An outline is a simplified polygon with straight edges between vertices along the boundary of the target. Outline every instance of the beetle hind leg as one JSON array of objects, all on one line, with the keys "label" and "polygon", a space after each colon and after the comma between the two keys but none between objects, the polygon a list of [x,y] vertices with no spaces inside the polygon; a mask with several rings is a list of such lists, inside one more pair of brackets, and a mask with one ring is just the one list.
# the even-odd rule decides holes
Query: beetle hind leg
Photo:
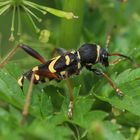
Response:
[{"label": "beetle hind leg", "polygon": [[47,62],[46,61],[44,57],[40,55],[37,51],[24,44],[19,44],[20,49],[21,48],[28,54],[39,61],[43,64]]}]

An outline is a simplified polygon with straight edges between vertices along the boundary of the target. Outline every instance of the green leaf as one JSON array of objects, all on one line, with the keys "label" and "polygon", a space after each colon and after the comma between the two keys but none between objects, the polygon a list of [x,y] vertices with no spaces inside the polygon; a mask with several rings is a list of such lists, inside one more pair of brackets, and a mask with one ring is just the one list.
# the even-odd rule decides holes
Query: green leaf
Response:
[{"label": "green leaf", "polygon": [[81,124],[84,128],[89,128],[90,124],[94,122],[104,120],[108,115],[108,113],[102,111],[96,110],[98,111],[91,111],[85,114],[84,117],[83,123],[82,121]]},{"label": "green leaf", "polygon": [[[65,114],[66,116],[68,112],[69,101],[70,101],[69,97],[69,93],[67,90],[67,95],[64,99],[61,107],[61,112]],[[80,91],[80,88],[81,86],[77,87],[75,87],[73,91],[73,101],[74,103],[77,99]]]},{"label": "green leaf", "polygon": [[15,105],[15,106],[20,107],[22,106],[23,101],[20,100],[24,97],[20,88],[17,83],[16,79],[9,74],[6,70],[1,70],[0,73],[0,98],[6,101]]},{"label": "green leaf", "polygon": [[57,126],[48,122],[47,120],[47,122],[45,121],[35,120],[27,129],[25,135],[29,137],[30,139],[39,138],[37,139],[42,139],[55,140],[53,139],[62,140],[66,140],[70,139],[70,137],[72,134],[71,130],[68,128],[61,126]]},{"label": "green leaf", "polygon": [[88,113],[90,110],[94,102],[94,100],[87,97],[82,97],[78,96],[80,97],[74,102],[73,111],[73,120],[80,125],[80,123],[81,125],[83,121],[84,122],[85,115],[84,117],[84,115]]},{"label": "green leaf", "polygon": [[126,138],[120,133],[119,129],[119,125],[111,123],[112,122],[106,121],[104,122],[98,121],[94,122],[91,124],[90,130],[89,128],[88,132],[88,136],[87,134],[88,140],[126,140]]},{"label": "green leaf", "polygon": [[117,80],[116,78],[116,83],[119,83],[119,85],[124,84],[128,82],[130,82],[140,79],[140,68],[138,68],[134,70],[130,69],[125,70],[125,71],[118,75]]},{"label": "green leaf", "polygon": [[[21,137],[18,131],[19,131],[20,127],[19,129],[19,117],[18,117],[19,113],[14,107],[13,109],[12,107],[12,113],[13,111],[16,112],[15,114],[14,114],[11,113],[11,109],[10,107],[10,112],[7,112],[9,111],[2,109],[4,108],[0,108],[0,139],[9,140],[11,137],[16,140],[20,140],[21,138]],[[16,113],[17,113],[18,113],[17,115]]]},{"label": "green leaf", "polygon": [[41,95],[41,99],[40,106],[42,116],[45,117],[49,115],[53,112],[53,108],[52,103],[50,97],[48,97],[48,96],[44,91]]},{"label": "green leaf", "polygon": [[[10,104],[19,108],[22,110],[23,110],[23,107],[25,103],[26,94],[27,92],[25,91],[23,95],[23,93],[19,86],[17,82],[17,79],[11,75],[9,73],[7,70],[4,69],[0,71],[0,99],[4,100],[5,102],[10,103]],[[31,104],[29,108],[30,111],[29,111],[31,114],[40,116],[40,109],[38,105],[39,98],[38,97],[38,90],[33,90],[33,92],[31,98]],[[27,85],[28,83],[28,86],[25,86],[28,87],[29,85],[29,83],[28,81],[25,81],[25,85]],[[8,67],[11,67],[11,72],[12,70],[12,65]],[[27,89],[29,88],[25,88]]]},{"label": "green leaf", "polygon": [[73,117],[71,121],[71,122],[76,124],[84,128],[88,128],[91,122],[97,121],[98,120],[102,120],[106,117],[107,117],[108,114],[102,111],[91,111],[92,106],[94,102],[94,99],[91,98],[91,95],[87,95],[89,96],[83,97],[79,96],[74,102],[73,111]]},{"label": "green leaf", "polygon": [[104,131],[104,135],[107,140],[113,140],[111,139],[116,140],[126,140],[126,139],[121,133],[119,130],[120,128],[120,126],[116,124],[114,124],[108,121],[107,121],[105,122],[104,123],[104,129],[105,127]]}]

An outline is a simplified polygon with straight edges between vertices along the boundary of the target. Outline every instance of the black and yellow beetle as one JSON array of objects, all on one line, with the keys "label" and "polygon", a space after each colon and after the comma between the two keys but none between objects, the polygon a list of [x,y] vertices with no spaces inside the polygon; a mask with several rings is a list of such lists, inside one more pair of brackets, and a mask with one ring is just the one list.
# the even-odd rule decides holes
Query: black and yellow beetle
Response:
[{"label": "black and yellow beetle", "polygon": [[[60,55],[47,61],[37,52],[31,48],[26,45],[20,43],[19,47],[21,48],[33,57],[39,60],[42,64],[36,66],[27,72],[23,74],[19,80],[18,79],[18,83],[22,89],[24,79],[32,80],[31,79],[33,72],[34,74],[34,78],[33,83],[36,84],[40,81],[41,82],[45,82],[46,79],[60,81],[64,79],[66,79],[70,94],[70,100],[68,114],[69,117],[72,117],[72,91],[70,90],[70,86],[68,80],[69,77],[75,74],[78,75],[84,66],[87,70],[88,70],[98,75],[102,75],[109,83],[115,91],[119,96],[123,96],[123,92],[113,84],[112,80],[100,69],[96,69],[92,68],[93,65],[97,63],[101,63],[103,66],[108,67],[110,64],[108,60],[108,57],[113,56],[118,56],[131,60],[131,58],[122,54],[118,53],[114,53],[110,54],[108,51],[108,44],[105,48],[101,48],[99,45],[95,44],[85,44],[80,47],[77,51],[72,51],[70,52],[63,49],[58,49]],[[113,62],[114,64],[120,61],[120,59],[118,59]]]}]

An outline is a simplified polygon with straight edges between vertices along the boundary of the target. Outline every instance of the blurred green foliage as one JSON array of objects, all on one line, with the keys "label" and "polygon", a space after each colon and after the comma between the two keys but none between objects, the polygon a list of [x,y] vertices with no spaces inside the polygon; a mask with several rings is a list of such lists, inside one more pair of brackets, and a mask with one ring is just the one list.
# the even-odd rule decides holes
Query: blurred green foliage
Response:
[{"label": "blurred green foliage", "polygon": [[[25,14],[23,10],[21,14],[22,32],[20,38],[15,34],[16,41],[12,42],[8,40],[11,33],[10,29],[11,27],[12,9],[0,16],[0,61],[5,58],[7,54],[16,45],[18,40],[19,40],[27,44],[36,50],[47,59],[51,58],[52,52],[55,47],[62,47],[71,50],[79,48],[81,44],[86,42],[93,43],[97,43],[104,47],[107,33],[112,26],[116,25],[116,29],[113,30],[113,34],[109,48],[109,52],[119,52],[132,57],[134,62],[123,61],[118,64],[102,70],[108,73],[108,74],[117,86],[123,91],[125,95],[123,98],[119,98],[109,85],[104,78],[92,74],[84,69],[79,76],[75,76],[70,79],[71,84],[73,89],[74,103],[73,117],[70,121],[67,116],[67,113],[69,101],[69,95],[65,81],[59,83],[53,82],[38,85],[34,86],[31,99],[31,104],[29,110],[29,115],[26,123],[24,126],[20,126],[20,122],[22,118],[22,110],[25,102],[26,94],[28,89],[29,81],[26,81],[24,85],[24,93],[22,92],[17,83],[17,79],[23,73],[39,63],[20,49],[15,54],[11,60],[6,64],[4,68],[0,70],[0,139],[3,140],[21,140],[25,139],[36,140],[88,140],[140,140],[140,85],[140,60],[140,38],[139,40],[140,32],[140,1],[136,0],[82,0],[45,0],[47,1],[39,0],[38,4],[75,13],[73,14],[80,18],[70,20],[64,19],[48,14],[44,16],[40,13],[37,12],[38,17],[42,18],[42,23],[35,23],[41,30],[40,34],[35,32],[34,28],[29,19]],[[103,67],[99,65],[97,67]]]}]

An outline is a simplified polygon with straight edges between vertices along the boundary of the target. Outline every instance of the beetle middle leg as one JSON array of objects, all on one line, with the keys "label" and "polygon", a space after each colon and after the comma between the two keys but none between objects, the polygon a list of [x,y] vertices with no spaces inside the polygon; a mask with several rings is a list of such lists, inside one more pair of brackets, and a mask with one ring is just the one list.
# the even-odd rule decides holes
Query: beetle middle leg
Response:
[{"label": "beetle middle leg", "polygon": [[[69,102],[68,113],[68,117],[71,118],[72,118],[73,106],[73,98],[71,86],[68,78],[68,74],[66,71],[65,76],[66,84],[68,89],[69,95]],[[52,54],[55,55],[55,54],[62,55],[67,53],[67,51],[65,49],[61,48],[55,48]]]},{"label": "beetle middle leg", "polygon": [[72,118],[73,106],[73,96],[72,91],[69,80],[68,81],[68,77],[67,73],[65,74],[66,80],[66,84],[68,88],[69,96],[69,102],[68,115],[69,118]]}]

